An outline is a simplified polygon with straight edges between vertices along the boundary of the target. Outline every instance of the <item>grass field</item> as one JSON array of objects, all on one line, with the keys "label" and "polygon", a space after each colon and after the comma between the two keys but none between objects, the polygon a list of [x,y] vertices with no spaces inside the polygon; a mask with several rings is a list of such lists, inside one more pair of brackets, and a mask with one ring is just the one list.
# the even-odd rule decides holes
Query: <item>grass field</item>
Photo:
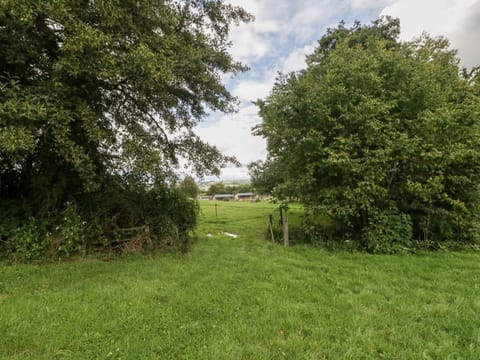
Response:
[{"label": "grass field", "polygon": [[[89,260],[43,265],[16,265],[0,264],[0,359],[341,359],[480,359],[480,254],[472,252],[445,252],[392,256],[339,252],[333,253],[301,246],[285,249],[263,239],[267,215],[273,211],[273,205],[261,204],[220,203],[216,215],[213,202],[203,202],[197,240],[189,254],[153,254],[131,256],[113,261]],[[228,237],[223,232],[238,234],[237,238]]]}]

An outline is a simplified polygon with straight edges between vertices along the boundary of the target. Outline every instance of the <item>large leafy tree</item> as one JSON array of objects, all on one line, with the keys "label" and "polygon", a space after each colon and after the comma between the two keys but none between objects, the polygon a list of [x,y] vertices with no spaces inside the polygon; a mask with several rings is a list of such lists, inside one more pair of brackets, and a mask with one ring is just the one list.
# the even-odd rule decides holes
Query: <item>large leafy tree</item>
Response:
[{"label": "large leafy tree", "polygon": [[349,29],[342,23],[322,37],[314,53],[308,57],[306,70],[280,77],[267,100],[258,102],[263,123],[255,130],[267,139],[270,163],[275,163],[281,175],[281,193],[296,196],[311,209],[328,212],[344,234],[357,239],[362,246],[371,250],[383,250],[395,245],[408,246],[412,237],[430,244],[446,241],[476,241],[479,204],[480,150],[480,100],[478,90],[478,71],[463,76],[455,50],[450,50],[447,39],[424,36],[413,42],[403,43],[398,41],[399,21],[384,17],[367,27],[357,23]]},{"label": "large leafy tree", "polygon": [[185,158],[198,174],[217,173],[222,164],[229,159],[222,156],[217,149],[202,142],[191,130],[208,110],[231,111],[236,101],[221,83],[222,74],[243,71],[245,67],[232,59],[228,51],[228,34],[231,24],[250,20],[250,15],[240,8],[227,5],[221,0],[142,1],[132,0],[59,0],[34,1],[26,0],[1,0],[0,6],[0,190],[2,195],[34,201],[44,207],[54,208],[68,197],[98,191],[102,186],[107,174],[115,174],[130,182],[149,184],[171,177],[180,157]]},{"label": "large leafy tree", "polygon": [[118,229],[148,225],[152,236],[162,247],[173,244],[185,249],[189,232],[195,225],[196,206],[170,185],[176,183],[175,170],[179,163],[186,164],[200,176],[210,173],[217,174],[224,163],[233,159],[225,157],[214,147],[202,142],[191,130],[209,110],[232,112],[236,102],[221,82],[223,76],[246,70],[229,55],[228,33],[232,25],[251,20],[251,16],[242,9],[225,4],[222,0],[1,0],[0,8],[0,247],[30,259],[52,250],[67,254],[95,245],[95,239],[116,241],[121,234]]}]

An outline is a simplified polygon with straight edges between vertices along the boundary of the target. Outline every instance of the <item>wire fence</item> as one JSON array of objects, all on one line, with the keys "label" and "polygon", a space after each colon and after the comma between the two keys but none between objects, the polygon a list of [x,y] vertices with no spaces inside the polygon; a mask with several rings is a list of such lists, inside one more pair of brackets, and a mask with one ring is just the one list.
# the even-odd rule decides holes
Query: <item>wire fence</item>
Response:
[{"label": "wire fence", "polygon": [[[202,204],[202,207],[217,207],[234,208],[245,209],[248,207],[240,206],[228,205],[226,206],[222,204]],[[256,206],[253,208],[258,209],[266,210],[277,211],[278,209],[278,207],[264,207]]]},{"label": "wire fence", "polygon": [[268,223],[268,219],[269,218],[264,215],[262,216],[251,217],[245,218],[239,218],[223,220],[220,218],[215,218],[207,220],[206,219],[206,223],[215,224],[213,223],[224,224],[235,224],[248,221],[256,220],[263,219],[261,220],[266,220]]},{"label": "wire fence", "polygon": [[[255,205],[253,206],[243,206],[217,203],[216,202],[207,204],[202,203],[200,215],[206,216],[203,210],[207,208],[209,213],[208,218],[204,220],[206,223],[213,224],[231,225],[232,224],[238,225],[244,222],[252,222],[253,220],[265,222],[265,223],[270,229],[270,233],[272,242],[276,242],[273,229],[278,227],[278,225],[273,226],[278,220],[283,236],[283,242],[285,247],[289,246],[288,224],[287,209],[283,208],[282,205],[262,206]],[[228,213],[228,209],[259,210],[268,210],[268,211],[254,216],[240,217],[236,216],[232,218],[232,212]],[[278,212],[278,219],[274,219],[274,214]],[[215,212],[214,217],[211,217],[212,212]]]},{"label": "wire fence", "polygon": [[[272,204],[272,206],[261,206],[255,205],[251,207],[218,203],[202,203],[200,214],[208,218],[203,221],[212,224],[234,224],[256,220],[262,220],[268,223],[269,216],[274,215],[275,217],[275,222],[282,221],[283,214],[279,214],[281,207],[279,204]],[[243,216],[232,218],[231,219],[232,213],[226,213],[229,209],[260,210],[266,210],[269,212],[264,212],[260,214],[245,217]],[[208,207],[208,215],[202,210]],[[215,212],[214,217],[210,217],[212,212]]]}]

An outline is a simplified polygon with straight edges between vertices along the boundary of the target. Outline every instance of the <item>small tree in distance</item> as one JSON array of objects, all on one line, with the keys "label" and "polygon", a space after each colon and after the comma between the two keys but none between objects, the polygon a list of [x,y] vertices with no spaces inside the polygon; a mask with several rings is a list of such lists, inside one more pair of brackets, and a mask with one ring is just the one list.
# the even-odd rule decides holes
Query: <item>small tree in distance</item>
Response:
[{"label": "small tree in distance", "polygon": [[251,183],[247,182],[239,185],[236,187],[235,187],[233,192],[236,194],[239,193],[249,193],[254,191],[254,190]]},{"label": "small tree in distance", "polygon": [[207,191],[207,195],[211,195],[212,196],[216,194],[223,194],[227,193],[227,189],[222,181],[211,185],[209,187]]},{"label": "small tree in distance", "polygon": [[186,176],[181,182],[179,186],[181,190],[187,197],[191,198],[195,198],[198,196],[199,192],[199,188],[193,177],[189,176]]}]

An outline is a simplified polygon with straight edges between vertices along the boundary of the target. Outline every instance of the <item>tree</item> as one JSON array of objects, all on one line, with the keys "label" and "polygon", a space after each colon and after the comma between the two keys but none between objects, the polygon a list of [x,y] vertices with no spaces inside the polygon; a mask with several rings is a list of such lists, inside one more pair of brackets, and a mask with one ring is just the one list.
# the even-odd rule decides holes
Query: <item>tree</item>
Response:
[{"label": "tree", "polygon": [[209,172],[216,173],[225,160],[216,149],[205,144],[192,132],[192,128],[205,113],[206,107],[222,111],[231,111],[234,100],[220,81],[220,74],[245,70],[227,52],[227,36],[231,22],[247,21],[251,18],[243,10],[212,0],[174,2],[170,1],[49,1],[35,2],[20,0],[2,2],[0,20],[0,39],[1,125],[2,146],[0,156],[2,178],[15,178],[12,182],[2,182],[2,187],[14,185],[17,192],[34,191],[45,195],[50,187],[86,192],[98,189],[105,173],[116,173],[146,182],[158,177],[170,176],[179,156],[185,156],[200,175]]},{"label": "tree", "polygon": [[254,190],[251,183],[247,182],[249,183],[243,183],[239,185],[234,188],[234,192],[235,194],[242,193],[246,193],[253,192]]},{"label": "tree", "polygon": [[180,188],[183,193],[188,197],[191,198],[195,198],[197,197],[199,192],[199,188],[192,176],[186,176],[182,181],[180,184]]},{"label": "tree", "polygon": [[226,189],[225,184],[222,183],[224,182],[219,182],[211,185],[209,187],[207,191],[207,195],[224,194],[228,192],[227,187]]},{"label": "tree", "polygon": [[463,77],[456,55],[445,38],[432,38],[426,35],[413,42],[403,43],[398,41],[399,21],[391,18],[382,18],[369,27],[356,23],[349,29],[341,23],[337,28],[329,30],[307,61],[307,70],[279,77],[268,99],[258,102],[263,123],[255,130],[267,139],[270,162],[281,168],[283,193],[298,197],[311,211],[320,210],[328,213],[337,224],[343,235],[356,239],[363,248],[374,251],[386,251],[411,245],[411,238],[430,245],[448,241],[463,242],[478,242],[478,217],[479,203],[478,180],[480,174],[479,111],[480,101],[473,77]]},{"label": "tree", "polygon": [[281,171],[281,167],[278,162],[271,158],[266,161],[259,161],[253,162],[248,165],[249,174],[251,178],[251,186],[258,194],[271,195],[275,193],[281,193],[281,188],[282,180],[283,176]]},{"label": "tree", "polygon": [[163,186],[173,182],[180,157],[184,158],[198,175],[217,174],[224,163],[233,159],[223,156],[216,148],[202,142],[192,130],[209,109],[227,112],[234,110],[235,100],[220,81],[223,74],[240,72],[247,69],[228,54],[230,25],[251,20],[251,16],[242,9],[225,4],[222,0],[84,1],[65,0],[55,1],[5,0],[0,3],[0,162],[0,208],[8,212],[0,214],[3,219],[18,216],[41,216],[62,211],[68,202],[75,202],[81,210],[89,200],[117,185],[120,194],[127,187],[143,191],[154,186]]}]

